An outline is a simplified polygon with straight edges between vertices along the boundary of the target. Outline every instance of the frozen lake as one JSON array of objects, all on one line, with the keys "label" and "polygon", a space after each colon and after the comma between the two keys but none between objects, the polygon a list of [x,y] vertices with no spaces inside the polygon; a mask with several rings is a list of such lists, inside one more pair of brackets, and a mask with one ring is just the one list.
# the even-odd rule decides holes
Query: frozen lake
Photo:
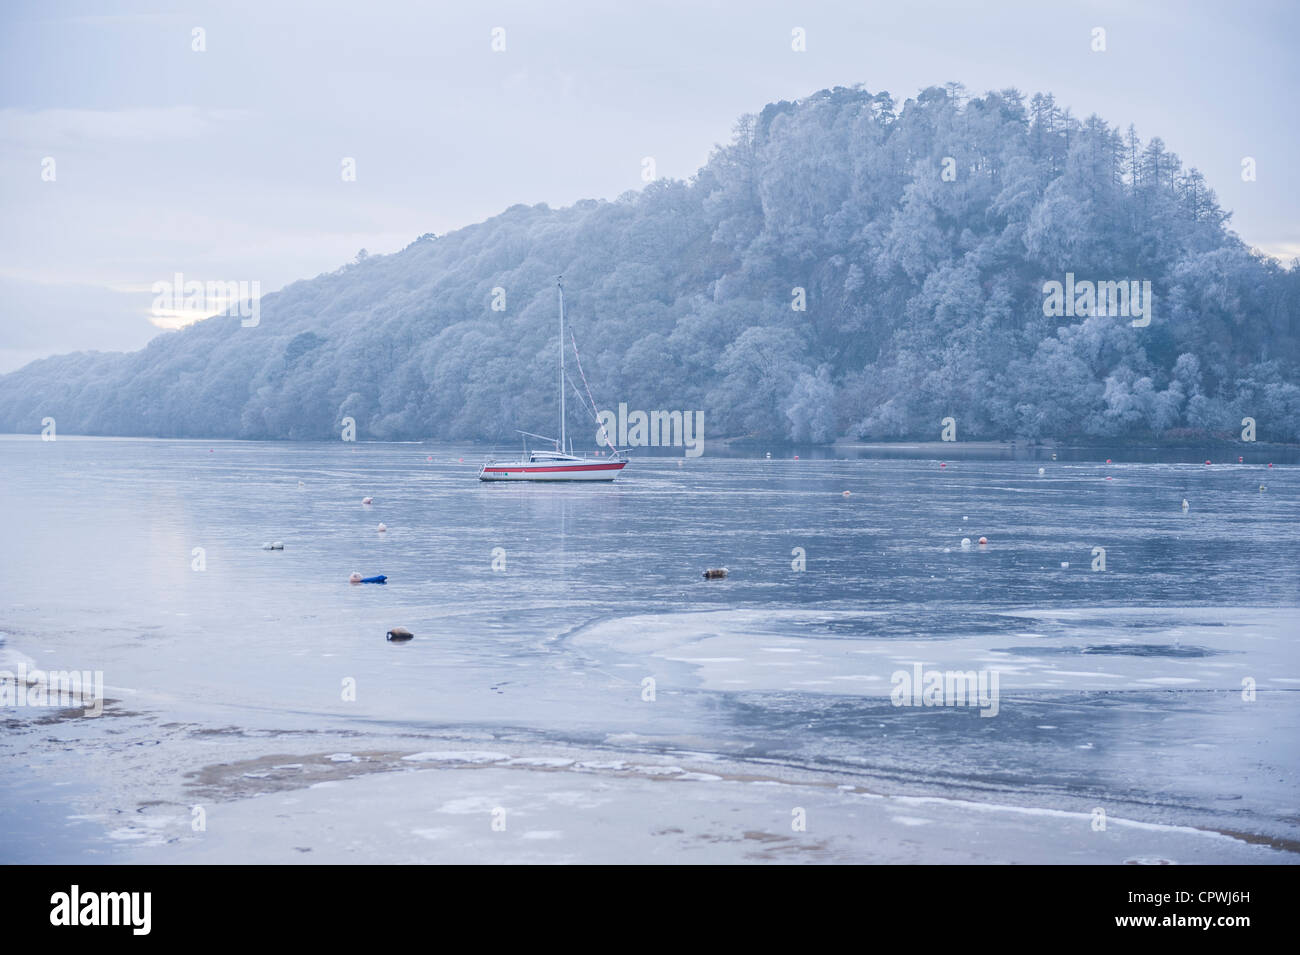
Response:
[{"label": "frozen lake", "polygon": [[[102,671],[106,706],[98,719],[51,707],[3,706],[2,861],[1063,861],[1290,862],[1300,859],[1300,535],[1300,470],[1293,466],[950,460],[637,459],[613,486],[479,484],[482,447],[211,442],[2,438],[0,669]],[[953,700],[952,674],[972,676],[987,696]],[[938,698],[901,680],[940,674]],[[348,585],[350,572],[388,575],[387,585]],[[417,634],[405,645],[384,640],[395,625]],[[726,580],[702,580],[704,567],[728,567]]]}]

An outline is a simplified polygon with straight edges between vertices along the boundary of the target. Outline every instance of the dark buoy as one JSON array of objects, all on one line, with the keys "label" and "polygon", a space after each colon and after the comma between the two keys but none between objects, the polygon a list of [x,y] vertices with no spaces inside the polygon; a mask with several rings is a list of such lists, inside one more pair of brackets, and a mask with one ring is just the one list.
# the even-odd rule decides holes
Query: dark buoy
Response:
[{"label": "dark buoy", "polygon": [[715,569],[706,569],[703,573],[704,579],[717,579],[726,578],[728,575],[728,570],[725,568],[717,568]]},{"label": "dark buoy", "polygon": [[395,627],[387,632],[386,636],[388,641],[393,642],[403,642],[411,640],[414,634],[406,628],[400,627]]}]

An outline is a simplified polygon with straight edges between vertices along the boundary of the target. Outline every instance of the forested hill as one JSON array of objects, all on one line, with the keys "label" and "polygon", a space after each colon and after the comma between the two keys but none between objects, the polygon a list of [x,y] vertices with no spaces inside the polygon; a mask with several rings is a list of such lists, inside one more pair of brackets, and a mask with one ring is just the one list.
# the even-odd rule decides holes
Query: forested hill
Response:
[{"label": "forested hill", "polygon": [[[1048,96],[1006,91],[969,99],[953,84],[897,104],[888,94],[840,87],[741,118],[730,144],[719,148],[690,182],[658,181],[614,201],[583,201],[564,209],[516,206],[487,221],[441,237],[424,236],[396,254],[370,257],[264,297],[256,328],[230,316],[206,320],[130,354],[79,354],[42,360],[0,379],[0,430],[32,433],[53,416],[61,433],[307,439],[338,437],[343,417],[354,417],[359,439],[477,438],[514,441],[513,428],[553,433],[556,401],[556,275],[561,273],[586,376],[601,408],[703,410],[706,433],[825,443],[838,437],[937,439],[943,417],[957,418],[960,439],[1007,437],[1166,437],[1180,429],[1239,433],[1243,416],[1256,419],[1259,440],[1300,440],[1300,272],[1253,253],[1233,234],[1210,186],[1155,139],[1145,142],[1092,116],[1080,123]],[[1078,282],[1151,282],[1150,324],[1136,328],[1128,315],[1046,315],[1044,284]],[[595,429],[575,398],[568,422],[578,435]]]}]

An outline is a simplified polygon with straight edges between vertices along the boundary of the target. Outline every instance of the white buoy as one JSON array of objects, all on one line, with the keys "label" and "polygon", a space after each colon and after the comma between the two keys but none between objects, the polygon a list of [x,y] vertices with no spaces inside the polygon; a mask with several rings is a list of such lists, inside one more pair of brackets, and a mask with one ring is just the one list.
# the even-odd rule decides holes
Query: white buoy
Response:
[{"label": "white buoy", "polygon": [[971,545],[971,540],[968,538],[963,538],[961,541],[961,545],[962,549],[970,549]]},{"label": "white buoy", "polygon": [[1038,475],[1040,476],[1044,476],[1045,474],[1045,468],[1041,467],[1039,468],[1038,469]]},{"label": "white buoy", "polygon": [[382,533],[387,531],[387,527],[383,522],[379,523],[377,528],[378,532]]},{"label": "white buoy", "polygon": [[1059,565],[1064,569],[1068,569],[1069,565],[1069,561],[1064,561]]}]

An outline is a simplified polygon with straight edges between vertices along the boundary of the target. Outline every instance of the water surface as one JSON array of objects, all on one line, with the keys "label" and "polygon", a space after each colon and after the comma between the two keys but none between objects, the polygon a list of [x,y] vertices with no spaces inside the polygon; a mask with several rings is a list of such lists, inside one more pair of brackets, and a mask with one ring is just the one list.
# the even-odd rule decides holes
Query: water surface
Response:
[{"label": "water surface", "polygon": [[[1099,804],[1139,822],[1237,832],[1280,847],[1300,837],[1297,609],[1300,605],[1300,471],[1291,466],[959,460],[638,458],[614,485],[496,485],[474,479],[482,447],[403,444],[208,442],[2,438],[1,668],[102,670],[112,704],[96,721],[7,707],[0,819],[41,834],[0,849],[11,859],[117,857],[139,845],[184,843],[196,776],[214,763],[333,749],[430,748],[429,740],[497,741],[539,754],[568,748],[642,760],[683,754],[892,793],[1084,812]],[[905,708],[890,703],[891,675],[916,663],[941,670],[999,671],[1001,702],[993,719],[971,707]],[[399,624],[417,633],[409,645],[388,644],[384,632]],[[348,585],[349,572],[388,575],[387,585]],[[728,567],[727,580],[703,581],[704,567]],[[155,806],[172,806],[163,823],[142,823]],[[1106,569],[1091,570],[1100,546]]]}]

